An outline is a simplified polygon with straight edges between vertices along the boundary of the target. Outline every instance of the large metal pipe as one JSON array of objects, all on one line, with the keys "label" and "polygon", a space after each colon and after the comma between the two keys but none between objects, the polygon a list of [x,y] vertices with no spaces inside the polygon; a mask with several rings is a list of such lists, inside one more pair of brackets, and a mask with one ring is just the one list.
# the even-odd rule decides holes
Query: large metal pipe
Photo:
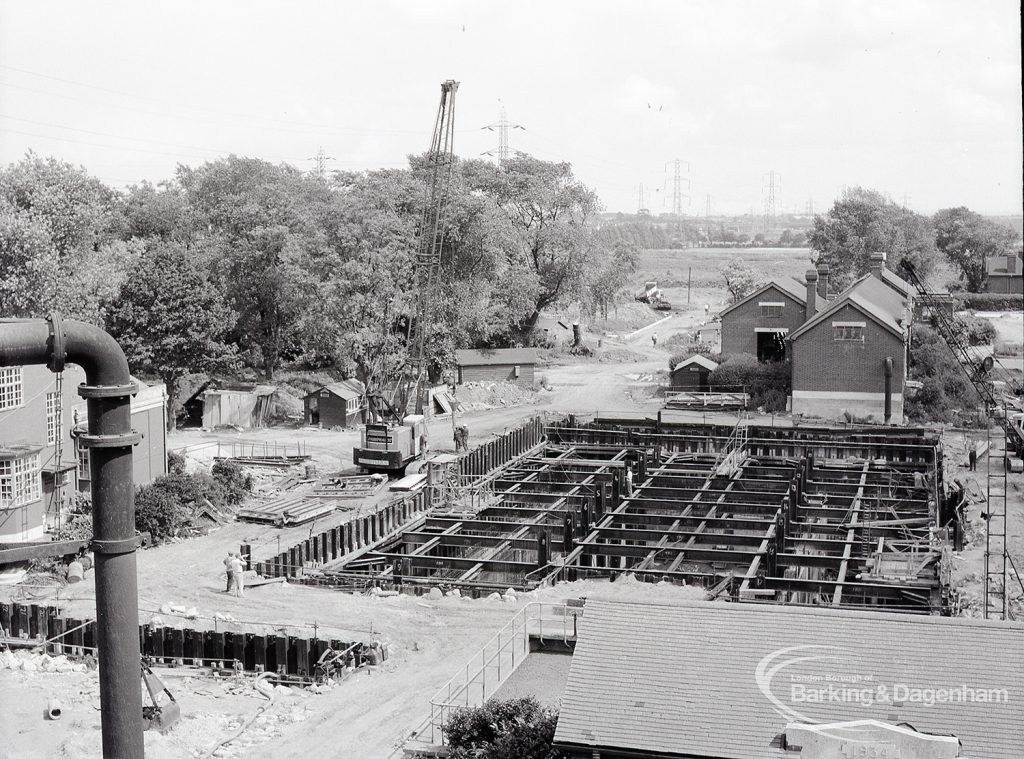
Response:
[{"label": "large metal pipe", "polygon": [[130,396],[136,392],[123,351],[110,335],[97,327],[74,320],[63,321],[55,315],[46,320],[0,320],[0,366],[44,364],[56,373],[62,370],[65,362],[82,366],[88,383],[79,387],[79,394],[88,400],[88,433],[80,438],[81,444],[89,448],[92,491],[98,650],[103,757],[113,759],[144,757],[138,621],[138,605],[132,449],[139,436],[131,431]]}]

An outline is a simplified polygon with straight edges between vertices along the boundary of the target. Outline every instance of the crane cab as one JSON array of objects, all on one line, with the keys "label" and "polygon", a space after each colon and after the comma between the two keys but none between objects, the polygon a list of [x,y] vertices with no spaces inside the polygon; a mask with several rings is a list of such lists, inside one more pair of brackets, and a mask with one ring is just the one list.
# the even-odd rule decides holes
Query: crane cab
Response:
[{"label": "crane cab", "polygon": [[403,474],[407,465],[423,455],[424,442],[426,438],[426,423],[424,415],[407,415],[401,425],[381,423],[368,423],[362,429],[360,435],[360,445],[353,450],[353,463],[371,472],[382,472],[395,475]]}]

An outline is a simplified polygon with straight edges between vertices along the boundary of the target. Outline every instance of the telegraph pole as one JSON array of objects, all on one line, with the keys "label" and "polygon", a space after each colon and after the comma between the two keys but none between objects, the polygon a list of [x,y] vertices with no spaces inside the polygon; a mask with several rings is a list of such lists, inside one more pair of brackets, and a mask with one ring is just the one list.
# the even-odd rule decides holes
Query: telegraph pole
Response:
[{"label": "telegraph pole", "polygon": [[326,162],[336,160],[325,153],[323,146],[320,146],[314,156],[307,159],[307,160],[315,162],[315,171],[319,179],[325,179],[326,173]]},{"label": "telegraph pole", "polygon": [[711,198],[710,194],[706,194],[705,201],[705,217],[709,218],[711,214]]},{"label": "telegraph pole", "polygon": [[514,129],[526,130],[523,126],[509,121],[507,115],[506,108],[502,106],[500,112],[500,116],[497,122],[487,125],[481,128],[490,131],[498,131],[499,143],[497,150],[488,151],[483,154],[492,156],[497,152],[499,166],[503,166],[509,159],[509,132]]}]

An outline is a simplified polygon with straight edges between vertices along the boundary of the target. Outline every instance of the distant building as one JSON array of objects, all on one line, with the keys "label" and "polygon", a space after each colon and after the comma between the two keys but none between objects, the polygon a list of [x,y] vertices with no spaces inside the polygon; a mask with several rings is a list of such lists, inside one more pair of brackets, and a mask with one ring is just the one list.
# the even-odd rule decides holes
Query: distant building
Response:
[{"label": "distant building", "polygon": [[183,417],[181,426],[213,429],[223,426],[231,426],[243,429],[261,428],[266,425],[273,396],[277,391],[277,386],[253,383],[221,381],[214,379],[203,383],[183,405]]},{"label": "distant building", "polygon": [[319,425],[325,428],[354,426],[365,422],[366,398],[363,383],[353,379],[321,386],[304,397],[304,417],[306,425]]},{"label": "distant building", "polygon": [[1009,255],[995,256],[986,259],[987,291],[991,293],[1014,294],[1024,294],[1024,264],[1019,253]]},{"label": "distant building", "polygon": [[764,285],[721,312],[721,352],[725,355],[744,353],[756,356],[760,362],[786,359],[787,351],[786,342],[790,333],[796,330],[807,318],[807,290],[794,280],[781,277]]},{"label": "distant building", "polygon": [[828,608],[684,601],[662,604],[587,600],[560,707],[553,745],[568,759],[835,759],[855,756],[912,759],[1019,759],[1024,708],[1024,624]]},{"label": "distant building", "polygon": [[887,402],[892,423],[903,422],[904,389],[909,359],[909,341],[913,304],[909,285],[885,270],[883,254],[875,254],[871,273],[861,277],[790,334],[790,353],[792,361],[792,391],[791,410],[795,413],[838,419],[846,413],[858,418],[873,418],[884,422]]},{"label": "distant building", "polygon": [[705,392],[709,390],[709,377],[711,372],[718,368],[718,364],[705,356],[699,354],[695,354],[681,361],[671,372],[671,390],[698,392]]},{"label": "distant building", "polygon": [[[42,365],[0,368],[0,542],[18,542],[43,539],[47,526],[55,525],[77,492],[90,492],[89,450],[79,445],[79,435],[87,430],[87,402],[77,394],[78,386],[86,381],[84,371],[76,365],[66,366],[58,393],[56,376]],[[142,441],[132,448],[135,485],[147,484],[166,472],[166,395],[162,385],[148,386],[139,382],[140,391],[131,400],[131,427],[143,435]]]},{"label": "distant building", "polygon": [[456,350],[456,361],[458,372],[458,384],[464,384],[470,382],[511,382],[524,385],[533,385],[535,378],[535,368],[537,361],[537,355],[535,349],[516,348],[507,349]]}]

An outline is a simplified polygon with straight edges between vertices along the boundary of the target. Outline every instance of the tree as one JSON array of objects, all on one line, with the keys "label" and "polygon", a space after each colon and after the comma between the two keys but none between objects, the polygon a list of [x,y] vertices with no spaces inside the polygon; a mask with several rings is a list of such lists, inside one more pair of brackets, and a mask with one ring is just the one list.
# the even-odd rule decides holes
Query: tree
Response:
[{"label": "tree", "polygon": [[44,159],[30,152],[21,161],[0,172],[0,194],[13,206],[47,227],[53,245],[61,257],[83,247],[98,251],[101,245],[119,238],[124,224],[120,200],[116,193],[84,170],[51,157]]},{"label": "tree", "polygon": [[0,172],[0,307],[5,315],[40,316],[55,310],[67,317],[98,323],[102,320],[101,303],[117,289],[128,267],[140,251],[139,247],[121,242],[119,236],[124,228],[120,200],[113,191],[83,170],[51,158],[43,159],[30,153],[25,159]]},{"label": "tree", "polygon": [[125,203],[126,234],[133,237],[146,238],[156,237],[164,240],[188,238],[192,230],[185,195],[177,185],[169,182],[160,183],[159,188],[144,180],[141,184],[132,186],[129,190]]},{"label": "tree", "polygon": [[461,709],[454,712],[443,729],[449,748],[448,755],[449,759],[555,759],[559,753],[552,747],[558,712],[541,706],[533,697],[506,700],[490,699],[481,707]]},{"label": "tree", "polygon": [[168,428],[173,429],[177,406],[177,381],[187,373],[229,368],[234,362],[233,350],[223,340],[234,321],[234,316],[199,264],[195,253],[176,243],[156,242],[133,267],[120,290],[118,300],[107,307],[107,328],[124,350],[133,371],[158,376],[166,386],[168,397]]},{"label": "tree", "polygon": [[909,418],[921,422],[954,422],[960,414],[976,408],[979,401],[978,394],[964,373],[963,368],[953,356],[941,335],[929,326],[920,323],[912,330],[909,373],[912,378],[922,383],[920,389],[907,403],[906,413]]},{"label": "tree", "polygon": [[912,264],[921,275],[926,276],[934,266],[937,256],[930,220],[895,204],[876,191],[856,187],[844,192],[825,216],[816,215],[809,241],[819,260],[829,264],[833,281],[840,287],[846,286],[856,277],[868,272],[870,254],[878,251],[888,253],[887,267],[898,272],[905,263]]},{"label": "tree", "polygon": [[534,276],[535,292],[531,312],[517,327],[521,337],[531,332],[543,309],[566,297],[575,298],[582,292],[592,251],[588,222],[599,209],[596,194],[575,178],[570,164],[548,162],[520,153],[497,169],[480,162],[471,180],[472,187],[489,195],[503,212],[510,226],[513,245],[508,252],[510,266],[524,267]]},{"label": "tree", "polygon": [[627,285],[629,275],[637,270],[639,251],[634,243],[616,242],[610,251],[604,251],[603,255],[597,256],[589,278],[589,294],[591,302],[604,319],[608,318],[610,307],[614,306],[622,289]]},{"label": "tree", "polygon": [[741,300],[763,284],[763,280],[758,274],[755,269],[739,257],[733,257],[723,271],[722,274],[727,288],[732,296],[734,303]]},{"label": "tree", "polygon": [[942,209],[932,217],[936,246],[957,269],[960,277],[970,292],[982,292],[987,278],[986,261],[989,257],[1012,252],[1017,241],[1017,235],[1012,229],[996,223],[964,207]]},{"label": "tree", "polygon": [[223,254],[214,264],[224,290],[238,316],[238,339],[251,364],[260,366],[269,381],[284,358],[299,355],[302,348],[296,345],[295,326],[306,305],[296,284],[311,252],[327,244],[328,232],[324,222],[334,201],[328,185],[291,167],[233,155],[197,168],[179,167],[177,179],[183,189],[194,223],[211,238]]}]

